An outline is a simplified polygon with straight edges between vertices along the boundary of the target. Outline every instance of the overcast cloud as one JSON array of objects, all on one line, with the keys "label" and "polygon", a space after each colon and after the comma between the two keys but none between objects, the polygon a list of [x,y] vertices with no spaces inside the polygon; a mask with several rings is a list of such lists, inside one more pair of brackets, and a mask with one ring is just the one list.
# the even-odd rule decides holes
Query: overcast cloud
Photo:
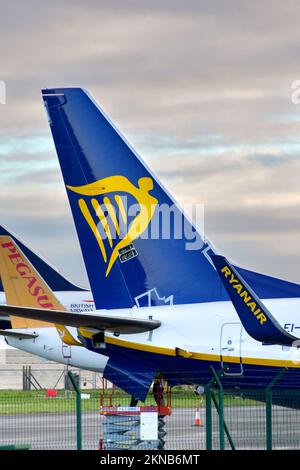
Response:
[{"label": "overcast cloud", "polygon": [[34,0],[5,2],[1,0],[0,33],[0,79],[7,83],[7,105],[0,105],[0,221],[74,280],[82,283],[86,280],[78,244],[40,95],[40,88],[56,86],[82,86],[89,90],[127,138],[181,203],[205,203],[205,235],[225,254],[243,266],[300,282],[300,181],[300,107],[291,103],[291,83],[300,78],[299,52],[300,48],[300,5],[298,1],[198,1],[120,1]]}]

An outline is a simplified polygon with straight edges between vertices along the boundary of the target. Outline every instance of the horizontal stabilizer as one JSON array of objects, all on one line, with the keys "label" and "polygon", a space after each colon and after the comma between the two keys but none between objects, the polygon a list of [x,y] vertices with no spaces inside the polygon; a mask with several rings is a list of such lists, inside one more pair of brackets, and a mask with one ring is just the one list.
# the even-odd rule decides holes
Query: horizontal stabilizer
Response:
[{"label": "horizontal stabilizer", "polygon": [[115,315],[99,314],[82,314],[65,311],[39,309],[35,308],[19,307],[8,305],[0,305],[0,315],[12,315],[23,318],[37,319],[44,321],[78,328],[81,327],[92,328],[100,330],[106,330],[117,333],[124,334],[131,334],[144,332],[153,330],[159,327],[161,323],[157,320],[130,318],[132,317],[120,317]]},{"label": "horizontal stabilizer", "polygon": [[6,336],[22,339],[33,339],[38,337],[39,336],[37,333],[33,333],[19,332],[15,330],[0,330],[0,336]]},{"label": "horizontal stabilizer", "polygon": [[243,326],[249,335],[256,340],[265,343],[292,346],[292,343],[300,339],[292,335],[285,331],[238,272],[228,261],[225,257],[218,255],[211,255],[211,258],[240,319]]}]

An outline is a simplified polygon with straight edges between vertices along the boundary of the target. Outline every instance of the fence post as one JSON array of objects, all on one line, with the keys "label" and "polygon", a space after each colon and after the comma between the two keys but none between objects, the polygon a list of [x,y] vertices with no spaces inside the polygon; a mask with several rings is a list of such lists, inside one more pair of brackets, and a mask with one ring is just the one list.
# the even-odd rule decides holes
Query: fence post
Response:
[{"label": "fence post", "polygon": [[[206,450],[212,450],[212,400],[213,398],[219,417],[220,449],[224,451],[224,428],[228,438],[232,449],[234,449],[234,445],[232,441],[231,437],[227,428],[224,421],[223,404],[223,387],[218,377],[223,374],[224,368],[223,368],[217,373],[211,365],[210,369],[212,373],[213,377],[205,387],[204,391],[206,399]],[[215,398],[211,389],[216,382],[219,388],[219,406],[216,402]]]},{"label": "fence post", "polygon": [[268,386],[267,385],[266,392],[266,444],[267,450],[272,450],[272,390],[276,383],[280,380],[287,370],[287,368],[285,368],[279,371],[279,372]]},{"label": "fence post", "polygon": [[[224,419],[224,430],[228,439],[229,443],[231,447],[231,450],[235,450],[235,445],[232,439],[228,428]],[[216,409],[219,415],[219,408],[216,397],[214,396],[213,392],[211,392],[211,396]]]},{"label": "fence post", "polygon": [[77,383],[73,374],[71,371],[68,371],[68,375],[72,383],[74,389],[76,393],[76,418],[77,438],[77,450],[82,450],[82,420],[81,399],[81,393]]},{"label": "fence post", "polygon": [[224,396],[223,387],[219,379],[219,375],[216,373],[215,369],[211,366],[210,368],[214,377],[215,380],[219,388],[219,408],[218,412],[219,418],[219,432],[220,446],[220,450],[224,450],[224,417],[223,400]]},{"label": "fence post", "polygon": [[212,450],[212,407],[211,400],[212,402],[211,391],[211,386],[214,380],[211,380],[206,386],[204,391],[205,395],[206,407],[206,450]]}]

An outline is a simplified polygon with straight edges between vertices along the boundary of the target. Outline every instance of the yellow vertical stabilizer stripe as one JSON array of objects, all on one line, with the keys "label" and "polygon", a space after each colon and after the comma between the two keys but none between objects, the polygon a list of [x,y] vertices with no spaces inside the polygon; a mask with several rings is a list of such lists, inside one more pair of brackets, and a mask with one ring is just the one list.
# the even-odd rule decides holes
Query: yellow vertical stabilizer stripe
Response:
[{"label": "yellow vertical stabilizer stripe", "polygon": [[101,223],[109,241],[110,246],[111,248],[113,243],[112,241],[112,237],[111,232],[109,227],[108,222],[102,209],[101,206],[97,200],[93,198],[91,201],[93,207]]},{"label": "yellow vertical stabilizer stripe", "polygon": [[97,227],[88,208],[86,203],[84,199],[79,199],[78,204],[83,215],[86,221],[94,234],[98,244],[105,263],[107,262],[107,256],[104,244]]},{"label": "yellow vertical stabilizer stripe", "polygon": [[116,216],[116,214],[115,209],[110,200],[109,197],[104,197],[103,200],[104,203],[108,213],[110,217],[115,228],[117,234],[120,235],[120,230],[118,220]]},{"label": "yellow vertical stabilizer stripe", "polygon": [[123,201],[121,196],[117,194],[116,196],[115,194],[115,200],[119,208],[120,213],[124,223],[126,224],[127,222],[127,216],[126,211],[124,206]]}]

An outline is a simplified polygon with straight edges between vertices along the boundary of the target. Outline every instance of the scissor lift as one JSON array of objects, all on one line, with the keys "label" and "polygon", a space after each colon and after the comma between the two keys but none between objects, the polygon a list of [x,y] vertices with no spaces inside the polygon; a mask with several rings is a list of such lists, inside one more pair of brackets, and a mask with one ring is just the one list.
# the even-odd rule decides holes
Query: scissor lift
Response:
[{"label": "scissor lift", "polygon": [[[98,448],[108,450],[148,450],[163,449],[165,444],[164,439],[166,435],[165,426],[165,416],[171,415],[171,389],[167,386],[167,406],[114,406],[113,403],[117,397],[115,394],[115,388],[113,387],[110,394],[105,393],[105,398],[108,399],[109,406],[104,406],[104,392],[100,399],[100,413],[103,418],[103,437],[100,441]],[[157,429],[156,438],[151,439],[143,435],[144,425],[147,418],[146,413],[157,414],[153,416],[157,425]]]}]

